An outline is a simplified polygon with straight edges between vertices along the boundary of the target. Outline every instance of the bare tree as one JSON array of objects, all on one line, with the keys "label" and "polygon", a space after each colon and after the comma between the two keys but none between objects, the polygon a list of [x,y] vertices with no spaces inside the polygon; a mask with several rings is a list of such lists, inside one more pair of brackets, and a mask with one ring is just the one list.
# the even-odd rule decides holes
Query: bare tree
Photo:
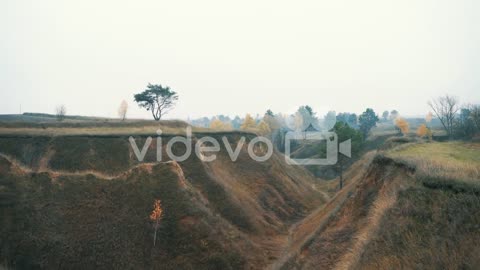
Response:
[{"label": "bare tree", "polygon": [[56,114],[56,117],[58,121],[63,121],[65,119],[66,113],[66,109],[65,105],[60,105],[58,106],[57,106],[55,110]]},{"label": "bare tree", "polygon": [[480,105],[473,105],[471,106],[470,107],[471,117],[476,126],[477,130],[480,130]]},{"label": "bare tree", "polygon": [[123,100],[120,105],[118,111],[118,115],[122,120],[123,122],[126,118],[127,111],[128,109],[128,105],[126,101],[124,100]]},{"label": "bare tree", "polygon": [[458,100],[456,97],[445,95],[433,100],[428,102],[428,104],[439,119],[443,126],[449,138],[452,138],[454,131],[454,120],[456,114],[460,108],[458,104]]}]

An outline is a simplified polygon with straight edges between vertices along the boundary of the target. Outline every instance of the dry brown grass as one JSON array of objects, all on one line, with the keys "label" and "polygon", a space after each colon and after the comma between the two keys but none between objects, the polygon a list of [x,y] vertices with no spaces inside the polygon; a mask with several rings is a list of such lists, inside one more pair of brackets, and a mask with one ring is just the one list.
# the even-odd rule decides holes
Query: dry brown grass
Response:
[{"label": "dry brown grass", "polygon": [[368,222],[368,226],[362,227],[357,233],[352,246],[348,252],[340,259],[334,269],[354,269],[359,262],[367,244],[371,241],[372,237],[376,235],[378,230],[387,210],[389,210],[397,201],[398,191],[405,189],[405,185],[402,185],[401,180],[397,176],[393,179],[389,179],[389,184],[382,187],[376,199],[373,203],[367,218]]},{"label": "dry brown grass", "polygon": [[379,233],[372,239],[361,259],[360,269],[479,269],[480,263],[478,241],[480,240],[478,230],[479,215],[477,213],[480,206],[480,200],[478,196],[471,193],[456,193],[439,189],[426,189],[419,186],[414,186],[400,193],[398,201],[387,213],[382,222]]},{"label": "dry brown grass", "polygon": [[[186,131],[186,127],[191,125],[185,122],[177,120],[148,121],[144,120],[112,121],[105,122],[103,121],[72,121],[63,122],[47,122],[43,123],[29,122],[16,122],[10,123],[0,122],[0,135],[29,135],[44,136],[91,135],[155,135],[157,130],[161,129],[163,134],[176,135],[184,135]],[[208,128],[191,126],[193,133],[222,133],[236,131],[231,128]],[[241,132],[252,133],[257,133],[260,131],[256,128],[245,130],[240,130]]]},{"label": "dry brown grass", "polygon": [[480,145],[476,144],[460,142],[408,144],[388,151],[387,155],[403,163],[407,163],[416,168],[415,177],[406,190],[399,192],[397,201],[386,213],[377,232],[365,248],[357,266],[360,269],[479,269],[480,263],[478,241],[480,241],[478,232],[480,219],[478,212],[480,208],[479,176],[480,156]]},{"label": "dry brown grass", "polygon": [[[200,241],[200,233],[195,233],[196,229],[202,228],[202,236],[215,239],[205,244],[190,240],[180,246],[193,250],[198,248],[203,251],[189,251],[189,258],[177,260],[191,261],[195,258],[209,258],[202,254],[206,253],[216,257],[208,260],[209,268],[196,265],[195,269],[230,269],[226,267],[216,268],[212,266],[215,262],[221,265],[241,265],[231,260],[247,257],[252,265],[265,264],[281,246],[278,241],[277,230],[267,228],[274,225],[265,223],[261,225],[272,235],[250,233],[248,226],[251,220],[268,216],[273,217],[277,216],[277,208],[285,210],[286,216],[279,216],[278,227],[286,226],[286,220],[294,220],[320,202],[321,198],[312,186],[313,178],[303,179],[309,173],[299,167],[290,171],[272,169],[284,165],[281,158],[275,157],[269,162],[262,163],[254,162],[246,153],[245,145],[240,157],[243,161],[239,164],[225,160],[218,160],[218,167],[212,169],[193,156],[184,163],[168,162],[168,166],[156,163],[131,163],[123,169],[135,171],[129,175],[123,170],[111,171],[112,175],[107,175],[97,165],[86,171],[77,164],[72,168],[54,170],[47,166],[50,158],[39,158],[44,165],[33,168],[26,167],[18,160],[10,159],[22,167],[10,166],[15,169],[0,171],[0,181],[2,173],[14,173],[27,182],[30,174],[38,174],[49,178],[50,182],[59,188],[80,186],[100,191],[100,196],[104,196],[99,185],[113,187],[111,194],[116,196],[118,189],[122,189],[122,193],[131,193],[134,200],[152,200],[139,192],[152,193],[142,182],[137,182],[139,190],[129,190],[126,185],[130,184],[132,178],[142,177],[142,181],[162,186],[168,185],[169,191],[159,187],[160,199],[173,205],[181,202],[186,204],[184,211],[169,210],[168,213],[175,213],[175,217],[164,223],[169,229],[168,233],[164,230],[163,237],[176,241],[183,237],[178,236],[176,223],[189,224],[185,220],[199,220],[186,235]],[[261,198],[265,201],[283,200],[283,204],[264,205],[259,202],[253,202],[255,213],[250,213],[252,217],[244,215],[244,208],[248,203]],[[221,244],[222,250],[231,251],[243,250],[242,256],[230,258],[220,253],[214,254]],[[160,167],[174,174],[165,181],[154,182],[164,175],[157,171]],[[109,147],[106,151],[96,151],[99,161],[112,152]],[[14,141],[3,142],[6,145],[15,143],[17,148],[23,143],[19,138]],[[86,159],[88,150],[79,153],[78,160]],[[87,211],[82,216],[97,215],[100,211]],[[36,141],[37,144],[54,143],[54,140]],[[96,137],[81,142],[86,146]],[[35,155],[44,155],[50,151],[38,151]],[[76,138],[67,136],[65,140],[70,143]],[[243,134],[239,134],[229,138],[231,142]],[[136,255],[135,260],[140,263],[144,258]],[[194,269],[177,264],[178,269]],[[227,151],[223,150],[219,157],[225,158]],[[102,198],[93,198],[100,203],[106,203]],[[72,236],[76,236],[81,229],[76,228]],[[251,189],[249,184],[263,184]],[[178,187],[175,183],[173,176],[178,176]],[[11,155],[17,158],[22,156],[22,151],[17,155]],[[184,201],[179,197],[179,193],[185,195]],[[170,259],[169,263],[175,265],[176,261]],[[72,224],[83,224],[81,220]],[[131,205],[131,199],[124,205]],[[79,214],[70,218],[80,218]],[[120,224],[115,224],[116,227],[123,228]],[[223,246],[232,244],[234,248]],[[104,252],[113,252],[112,248]],[[60,206],[67,207],[68,203]],[[237,181],[231,184],[232,179]],[[228,183],[234,188],[230,189]],[[311,197],[310,201],[305,197]],[[208,230],[204,228],[211,226]]]},{"label": "dry brown grass", "polygon": [[105,180],[111,180],[119,178],[124,178],[130,174],[137,169],[143,170],[151,174],[152,172],[152,167],[158,164],[168,164],[172,166],[178,173],[182,173],[180,176],[180,181],[184,181],[183,171],[181,172],[181,167],[178,171],[179,166],[177,162],[173,161],[142,163],[137,164],[123,171],[116,174],[110,174],[95,170],[79,170],[74,172],[65,170],[55,170],[45,167],[41,167],[35,170],[21,163],[21,162],[10,156],[0,153],[0,157],[5,159],[12,164],[11,168],[12,172],[17,174],[22,175],[33,173],[46,173],[54,180],[61,176],[66,177],[79,177],[94,176],[98,179]]},{"label": "dry brown grass", "polygon": [[[44,129],[38,128],[0,128],[0,134],[5,135],[30,135],[47,136],[82,135],[152,135],[160,128],[164,134],[181,135],[185,135],[185,128],[174,128],[160,125],[158,126],[130,127],[82,127],[78,128],[68,127],[53,127]],[[209,129],[194,127],[191,132],[203,132],[212,131]]]},{"label": "dry brown grass", "polygon": [[[312,244],[297,256],[297,260],[284,269],[333,269],[478,269],[480,261],[477,256],[479,249],[475,243],[478,243],[478,210],[480,206],[479,193],[471,187],[478,182],[479,154],[480,145],[457,142],[448,143],[425,143],[421,144],[409,143],[387,151],[387,158],[381,156],[365,179],[371,185],[357,186],[357,190],[350,203],[342,206],[335,220],[329,224],[327,228],[314,238]],[[373,200],[370,206],[360,199],[360,194]],[[370,191],[377,195],[368,196]]]},{"label": "dry brown grass", "polygon": [[375,152],[369,152],[349,168],[345,174],[346,184],[342,190],[338,191],[338,180],[328,181],[328,185],[318,185],[319,189],[330,191],[332,188],[332,199],[323,207],[321,207],[304,219],[293,226],[290,230],[289,244],[283,255],[276,262],[271,265],[269,269],[297,269],[298,267],[304,269],[328,269],[333,267],[333,262],[338,254],[338,250],[345,250],[349,242],[349,236],[352,232],[352,218],[361,212],[357,212],[353,216],[351,212],[347,214],[345,211],[353,210],[353,208],[345,205],[352,203],[351,197],[352,193],[355,193],[369,167]]}]

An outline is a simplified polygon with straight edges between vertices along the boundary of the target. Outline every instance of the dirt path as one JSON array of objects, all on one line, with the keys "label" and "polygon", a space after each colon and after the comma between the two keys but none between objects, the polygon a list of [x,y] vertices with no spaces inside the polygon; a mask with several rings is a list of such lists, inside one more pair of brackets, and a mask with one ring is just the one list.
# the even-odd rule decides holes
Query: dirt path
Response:
[{"label": "dirt path", "polygon": [[375,154],[375,151],[371,151],[366,154],[350,168],[345,177],[347,183],[342,190],[337,193],[327,204],[319,208],[302,220],[291,226],[287,238],[286,245],[281,256],[267,267],[267,269],[279,269],[291,259],[298,255],[307,242],[324,229],[330,220],[340,209],[343,204],[349,196],[350,192],[356,187],[358,181],[362,178]]},{"label": "dirt path", "polygon": [[364,250],[369,241],[379,228],[381,219],[387,210],[391,208],[396,203],[399,188],[398,185],[389,185],[380,191],[380,193],[374,203],[368,217],[368,226],[363,226],[357,233],[353,245],[349,251],[343,255],[337,264],[334,269],[345,270],[354,268],[355,265],[357,265]]},{"label": "dirt path", "polygon": [[131,167],[127,170],[117,174],[113,175],[106,174],[101,172],[92,170],[78,171],[74,172],[53,170],[46,166],[47,162],[45,156],[41,160],[41,166],[35,170],[26,166],[22,164],[16,160],[4,154],[0,153],[0,157],[4,158],[14,166],[17,170],[23,173],[41,173],[43,172],[48,173],[54,180],[60,176],[85,176],[92,175],[99,179],[110,180],[126,176],[136,169],[141,168],[151,172],[153,166],[160,164],[171,164],[177,173],[179,173],[179,177],[183,177],[183,172],[178,164],[174,161],[159,162],[149,163],[142,163],[135,165]]}]

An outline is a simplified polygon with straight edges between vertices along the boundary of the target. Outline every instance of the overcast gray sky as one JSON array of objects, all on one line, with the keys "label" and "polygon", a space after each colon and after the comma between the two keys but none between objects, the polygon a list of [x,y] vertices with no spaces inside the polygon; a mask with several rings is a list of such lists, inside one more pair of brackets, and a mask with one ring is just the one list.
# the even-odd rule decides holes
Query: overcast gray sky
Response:
[{"label": "overcast gray sky", "polygon": [[1,0],[0,6],[0,114],[19,113],[21,103],[23,111],[53,113],[56,104],[66,104],[68,114],[114,116],[123,98],[129,103],[131,117],[151,117],[133,103],[133,94],[143,90],[148,82],[167,85],[180,94],[177,108],[170,113],[169,118],[182,118],[226,114],[262,113],[267,109],[288,112],[303,104],[309,104],[322,115],[327,110],[359,112],[370,106],[377,111],[396,109],[405,115],[424,115],[428,110],[426,103],[430,98],[447,93],[457,96],[465,103],[480,103],[480,1],[436,0],[389,1],[385,0],[343,1],[224,1],[172,1],[50,1]]}]

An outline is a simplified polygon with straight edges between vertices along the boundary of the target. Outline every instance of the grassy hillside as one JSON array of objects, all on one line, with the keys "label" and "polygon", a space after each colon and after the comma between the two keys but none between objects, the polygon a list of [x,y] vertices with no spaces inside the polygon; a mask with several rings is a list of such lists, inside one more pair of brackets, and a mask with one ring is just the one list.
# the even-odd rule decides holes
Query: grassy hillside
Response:
[{"label": "grassy hillside", "polygon": [[[128,120],[122,121],[117,119],[80,117],[79,119],[72,117],[60,122],[49,119],[45,122],[42,117],[36,116],[21,117],[22,121],[16,121],[14,116],[11,120],[8,116],[0,115],[0,135],[23,136],[57,136],[80,135],[97,135],[110,136],[123,135],[127,136],[136,134],[151,135],[156,135],[156,130],[161,129],[163,133],[170,134],[185,134],[185,130],[188,125],[186,122],[177,120],[164,120],[160,121],[146,120]],[[193,132],[212,132],[209,129],[193,127]]]},{"label": "grassy hillside", "polygon": [[480,145],[460,142],[449,143],[435,143],[408,145],[388,151],[387,155],[391,156],[398,160],[415,166],[416,170],[414,183],[407,189],[399,193],[398,203],[386,213],[377,236],[373,238],[367,247],[361,262],[361,268],[367,269],[387,267],[391,268],[428,269],[478,269],[480,265],[480,250],[478,244],[480,237],[480,211]]},{"label": "grassy hillside", "polygon": [[[345,185],[339,192],[337,180],[321,182],[302,166],[287,166],[283,155],[276,151],[267,162],[256,162],[248,155],[247,144],[255,135],[251,133],[233,131],[225,132],[193,129],[192,145],[201,137],[210,136],[222,143],[215,162],[204,162],[194,154],[182,162],[172,162],[167,156],[165,145],[175,136],[184,134],[186,125],[180,121],[99,123],[92,121],[62,123],[2,123],[0,129],[0,265],[16,269],[101,268],[196,269],[331,269],[478,269],[480,265],[478,242],[480,198],[480,144],[464,142],[427,142],[409,137],[371,136],[364,151],[370,151],[357,159],[344,173]],[[141,149],[148,136],[156,136],[155,130],[160,127],[162,131],[162,161],[156,162],[157,140],[153,140],[142,163],[137,160],[128,140],[132,134]],[[153,243],[153,225],[149,218],[155,200],[161,200],[164,215],[159,227],[157,242]],[[242,136],[246,139],[237,160],[232,162],[221,139],[226,137],[234,150]],[[178,155],[185,152],[184,145],[174,143],[173,152]],[[306,144],[299,148],[304,154],[317,149]],[[265,154],[265,149],[258,145],[252,150],[258,155]]]},{"label": "grassy hillside", "polygon": [[468,182],[473,185],[478,185],[480,176],[480,145],[475,143],[453,142],[437,143],[427,143],[411,145],[404,145],[388,151],[388,155],[396,159],[415,165],[418,171],[419,176],[424,177],[431,177],[441,179],[450,179],[461,182]]},{"label": "grassy hillside", "polygon": [[[137,162],[126,136],[110,135],[88,135],[48,136],[47,135],[0,135],[0,194],[1,228],[0,262],[10,267],[21,269],[48,268],[142,268],[165,269],[225,269],[260,268],[279,256],[278,247],[285,237],[288,227],[325,202],[327,197],[314,188],[314,177],[300,167],[288,168],[283,158],[277,152],[268,162],[260,163],[250,159],[244,144],[237,162],[231,162],[223,145],[216,161],[209,163],[203,162],[193,155],[182,163],[170,162],[166,157],[161,163],[156,162],[156,140],[151,144],[144,163]],[[153,247],[153,228],[148,218],[155,199],[161,199],[165,214],[158,233],[157,245]],[[247,136],[247,144],[253,135],[241,133],[198,133],[193,137],[209,135],[220,140],[225,135],[233,145],[243,136]],[[175,144],[174,151],[177,155],[183,153],[183,146]],[[137,144],[142,146],[147,136],[136,136]],[[173,136],[166,134],[162,138],[164,147]],[[255,148],[257,154],[264,150]],[[163,158],[167,156],[163,148]]]},{"label": "grassy hillside", "polygon": [[[181,188],[177,175],[166,165],[157,165],[148,170],[138,168],[123,177],[109,180],[100,179],[92,175],[66,176],[56,176],[46,173],[32,173],[28,174],[14,173],[13,165],[2,159],[1,164],[0,184],[2,191],[0,197],[2,217],[1,235],[2,241],[1,256],[6,265],[16,269],[45,269],[125,268],[184,269],[197,267],[201,269],[210,269],[218,266],[240,268],[246,262],[233,248],[228,248],[228,241],[222,240],[221,220],[210,215],[193,204],[192,194]],[[148,217],[154,199],[161,199],[164,209],[164,215],[160,229],[157,245],[153,247],[152,228]],[[219,234],[211,234],[212,230],[216,230]]]},{"label": "grassy hillside", "polygon": [[300,249],[296,255],[283,265],[282,269],[477,269],[480,265],[478,242],[480,238],[479,230],[480,218],[480,194],[478,186],[480,179],[480,157],[479,144],[459,142],[447,143],[407,143],[379,153],[375,157],[366,174],[357,180],[352,179],[354,186],[349,185],[328,204],[318,223],[319,228],[314,237]]}]

